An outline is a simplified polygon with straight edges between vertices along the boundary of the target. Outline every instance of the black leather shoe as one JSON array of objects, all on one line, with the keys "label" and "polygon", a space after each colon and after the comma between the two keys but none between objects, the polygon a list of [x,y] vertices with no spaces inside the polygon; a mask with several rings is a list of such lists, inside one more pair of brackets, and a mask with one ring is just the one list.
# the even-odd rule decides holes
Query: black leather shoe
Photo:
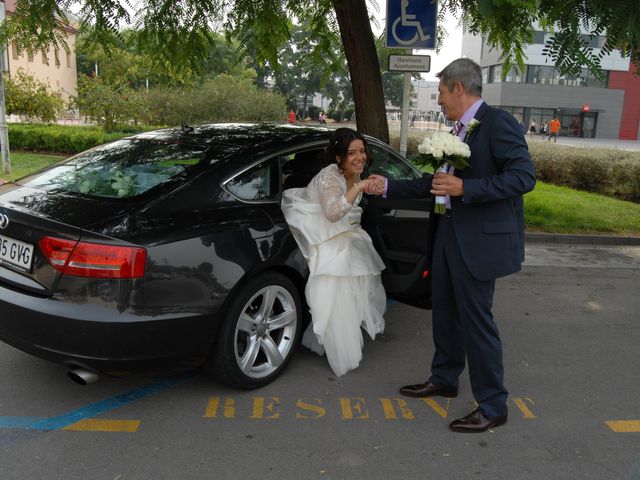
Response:
[{"label": "black leather shoe", "polygon": [[399,389],[400,394],[411,397],[421,398],[433,396],[440,396],[452,398],[458,396],[458,390],[456,387],[445,385],[438,385],[428,381],[428,382],[421,384],[403,386]]},{"label": "black leather shoe", "polygon": [[478,408],[470,414],[460,419],[455,420],[449,424],[450,429],[456,432],[465,433],[479,433],[484,432],[492,428],[503,425],[507,422],[508,415],[506,412],[504,415],[488,419]]}]

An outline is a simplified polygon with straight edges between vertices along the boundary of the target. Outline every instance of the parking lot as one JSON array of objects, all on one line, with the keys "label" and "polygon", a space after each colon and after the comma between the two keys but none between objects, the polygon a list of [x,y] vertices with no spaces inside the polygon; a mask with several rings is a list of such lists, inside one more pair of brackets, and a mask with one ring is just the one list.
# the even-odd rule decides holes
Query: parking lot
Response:
[{"label": "parking lot", "polygon": [[388,305],[386,334],[375,343],[366,339],[362,367],[336,380],[325,360],[301,348],[285,373],[271,385],[256,391],[237,391],[211,381],[200,372],[172,376],[101,380],[85,388],[67,380],[64,368],[27,355],[0,343],[0,479],[314,479],[381,479],[436,478],[640,480],[640,348],[640,246],[577,245],[529,243],[524,271],[497,282],[494,311],[504,344],[506,384],[510,392],[508,425],[480,435],[453,434],[446,427],[450,420],[467,414],[474,406],[465,372],[459,398],[409,399],[396,394],[400,385],[425,381],[432,351],[430,313],[396,303]]}]

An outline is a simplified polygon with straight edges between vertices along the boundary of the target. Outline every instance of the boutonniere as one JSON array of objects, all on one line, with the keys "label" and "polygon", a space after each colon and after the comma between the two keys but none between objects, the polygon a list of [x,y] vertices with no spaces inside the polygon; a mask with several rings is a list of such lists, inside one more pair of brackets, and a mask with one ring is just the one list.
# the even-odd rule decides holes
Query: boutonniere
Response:
[{"label": "boutonniere", "polygon": [[465,136],[465,140],[469,138],[475,130],[480,124],[480,121],[474,118],[469,123],[467,127],[466,135]]}]

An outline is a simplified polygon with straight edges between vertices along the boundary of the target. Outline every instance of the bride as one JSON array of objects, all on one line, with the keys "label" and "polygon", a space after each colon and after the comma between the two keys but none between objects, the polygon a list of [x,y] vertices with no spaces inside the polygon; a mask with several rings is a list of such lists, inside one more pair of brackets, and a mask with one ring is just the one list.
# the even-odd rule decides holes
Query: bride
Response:
[{"label": "bride", "polygon": [[305,290],[305,295],[311,312],[312,322],[303,336],[302,344],[320,355],[326,353],[327,359],[336,376],[341,376],[358,366],[362,357],[363,336],[360,327],[364,328],[372,339],[384,330],[383,314],[386,307],[386,297],[381,281],[380,272],[385,267],[369,236],[360,226],[362,208],[358,206],[364,192],[376,191],[376,180],[360,178],[368,158],[366,139],[361,134],[349,128],[339,128],[331,135],[328,148],[329,164],[314,177],[306,188],[287,189],[283,194],[282,209],[293,235],[308,263],[310,274]]}]

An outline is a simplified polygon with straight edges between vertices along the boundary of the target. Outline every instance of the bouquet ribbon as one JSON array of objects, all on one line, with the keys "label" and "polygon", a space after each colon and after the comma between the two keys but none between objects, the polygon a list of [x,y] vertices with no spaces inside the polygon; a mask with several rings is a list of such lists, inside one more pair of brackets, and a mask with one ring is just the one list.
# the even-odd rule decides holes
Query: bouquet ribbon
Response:
[{"label": "bouquet ribbon", "polygon": [[[447,208],[450,208],[450,199],[448,195],[442,196],[444,195],[435,195],[435,202],[434,213],[439,214],[444,214]],[[444,163],[441,167],[436,170],[436,173],[448,173],[448,164]]]}]

